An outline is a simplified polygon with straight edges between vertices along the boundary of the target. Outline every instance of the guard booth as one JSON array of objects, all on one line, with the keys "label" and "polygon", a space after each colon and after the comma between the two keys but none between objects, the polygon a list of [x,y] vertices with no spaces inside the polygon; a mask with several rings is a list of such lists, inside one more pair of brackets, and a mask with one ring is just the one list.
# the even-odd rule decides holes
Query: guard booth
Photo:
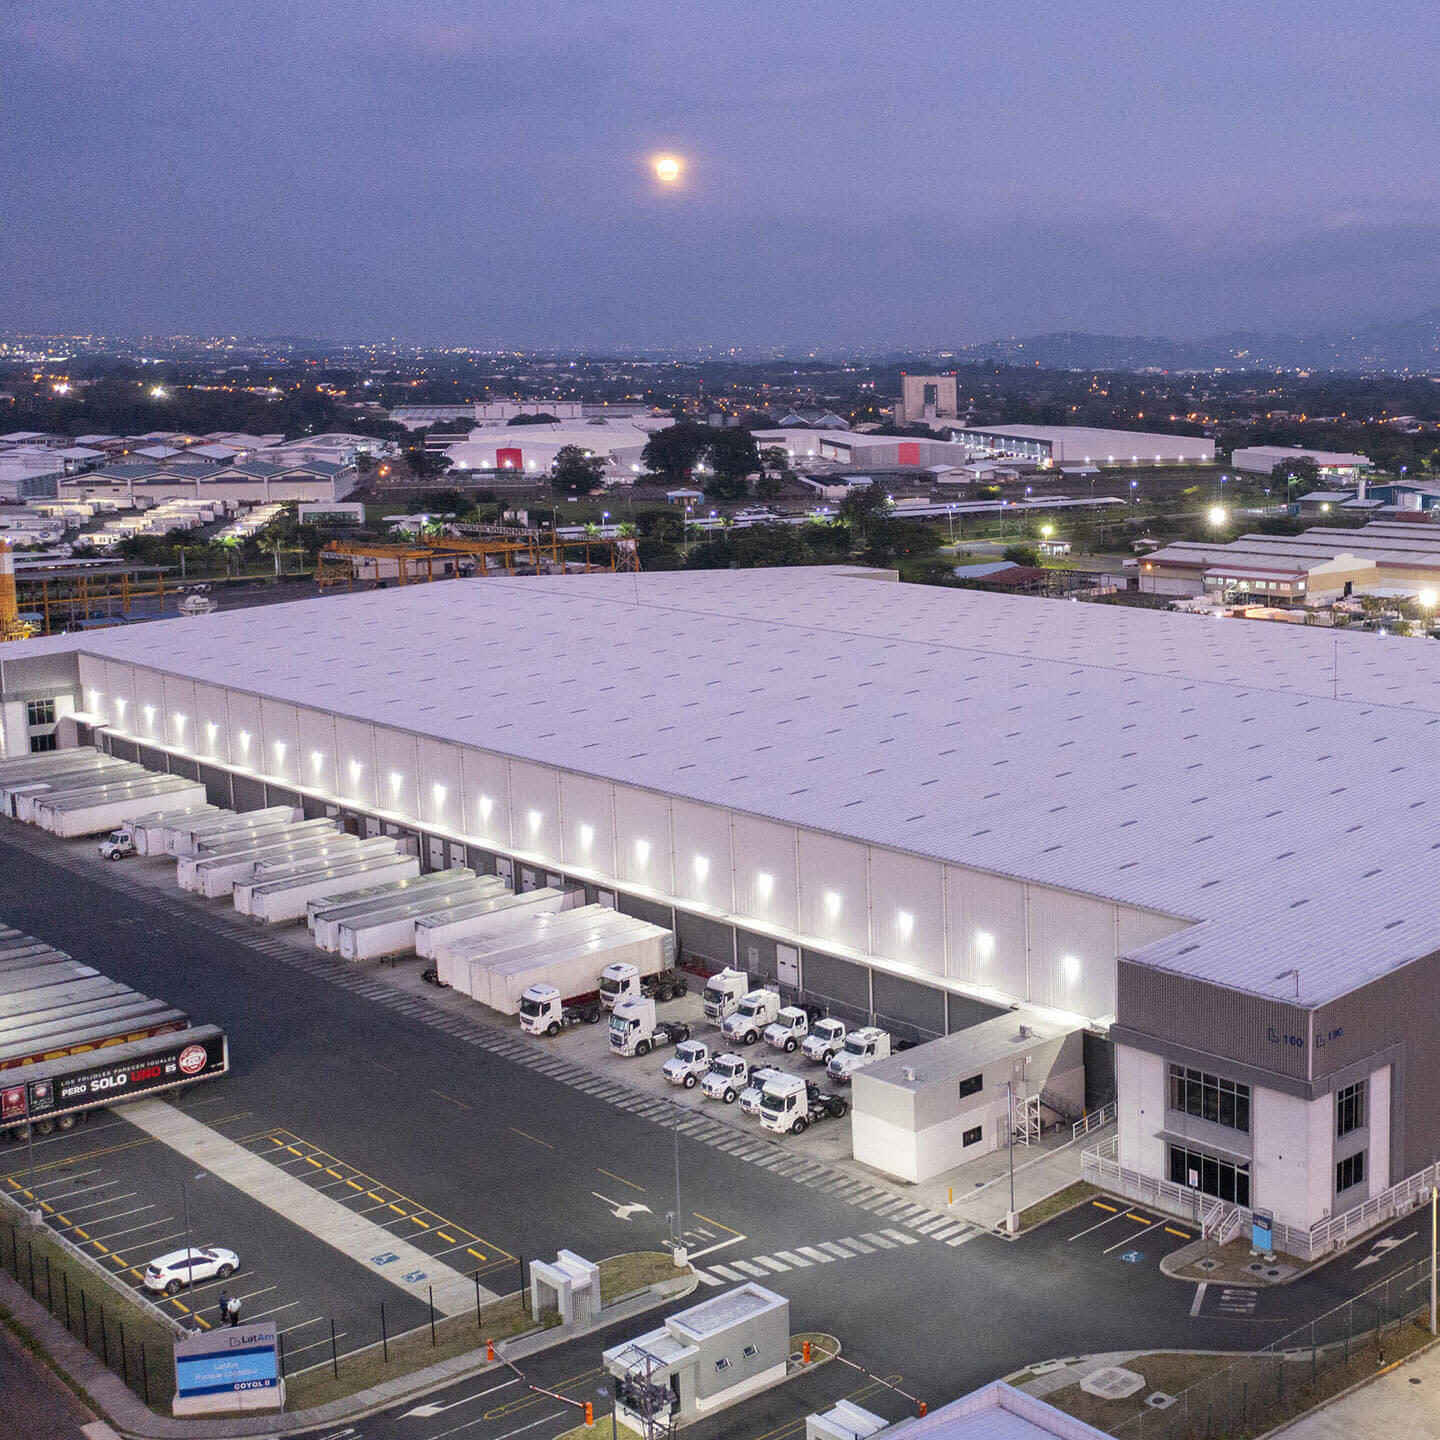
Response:
[{"label": "guard booth", "polygon": [[643,1435],[682,1426],[750,1396],[785,1377],[789,1352],[789,1300],[751,1282],[666,1318],[663,1326],[603,1352],[604,1365],[615,1382],[615,1420]]}]

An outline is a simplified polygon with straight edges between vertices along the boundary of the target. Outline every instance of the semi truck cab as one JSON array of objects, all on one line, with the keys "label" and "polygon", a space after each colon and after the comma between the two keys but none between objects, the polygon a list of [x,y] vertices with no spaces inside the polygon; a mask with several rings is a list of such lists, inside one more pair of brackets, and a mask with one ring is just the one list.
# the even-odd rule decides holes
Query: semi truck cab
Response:
[{"label": "semi truck cab", "polygon": [[827,1072],[831,1079],[844,1083],[849,1081],[857,1070],[886,1057],[891,1053],[891,1039],[890,1034],[876,1027],[864,1027],[848,1033],[840,1051],[832,1057],[827,1066]]},{"label": "semi truck cab", "polygon": [[816,1022],[801,1046],[802,1055],[812,1063],[826,1064],[841,1050],[847,1035],[847,1028],[842,1021],[830,1017]]},{"label": "semi truck cab", "polygon": [[703,994],[703,1012],[707,1021],[719,1025],[734,1012],[743,996],[749,991],[749,977],[743,972],[727,967],[713,975],[707,980]]},{"label": "semi truck cab", "polygon": [[761,989],[749,992],[740,1000],[734,1012],[725,1019],[721,1026],[722,1036],[743,1045],[753,1044],[760,1038],[766,1026],[776,1019],[780,1007],[779,994],[772,990]]}]

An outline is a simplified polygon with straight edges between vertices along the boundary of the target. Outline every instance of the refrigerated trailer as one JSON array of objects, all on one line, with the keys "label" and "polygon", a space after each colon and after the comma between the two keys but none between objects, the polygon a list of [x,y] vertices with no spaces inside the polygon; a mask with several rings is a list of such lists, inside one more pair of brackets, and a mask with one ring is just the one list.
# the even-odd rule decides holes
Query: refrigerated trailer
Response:
[{"label": "refrigerated trailer", "polygon": [[153,811],[157,803],[174,803],[178,805],[203,802],[206,794],[204,786],[179,775],[155,775],[152,779],[93,794],[88,800],[78,797],[37,806],[36,811],[41,826],[64,839],[106,832],[136,816]]},{"label": "refrigerated trailer", "polygon": [[452,977],[449,983],[462,994],[473,995],[471,977],[477,966],[481,969],[503,957],[576,940],[587,939],[613,931],[629,918],[598,905],[527,915],[522,923],[477,936],[468,937],[443,948],[438,958],[446,962],[446,972]]},{"label": "refrigerated trailer", "polygon": [[551,985],[566,999],[598,992],[599,976],[609,963],[624,962],[647,968],[668,966],[674,955],[674,938],[672,932],[634,919],[633,927],[577,942],[567,942],[567,948],[549,948],[548,953],[517,953],[479,971],[472,966],[472,997],[503,1014],[517,1014],[524,991],[532,985]]},{"label": "refrigerated trailer", "polygon": [[257,865],[302,853],[342,838],[343,832],[324,822],[306,822],[305,828],[288,826],[241,841],[233,841],[177,859],[177,882],[182,889],[205,894],[209,899],[228,894],[236,881],[252,878]]},{"label": "refrigerated trailer", "polygon": [[503,882],[494,877],[478,877],[471,869],[457,868],[336,896],[318,899],[307,905],[307,924],[318,948],[332,952],[339,950],[338,925],[415,902],[423,905],[427,896],[437,897],[432,908],[439,908],[442,897],[449,897],[460,877],[468,877],[477,884],[479,895],[507,893]]},{"label": "refrigerated trailer", "polygon": [[391,851],[389,855],[367,857],[275,882],[253,886],[250,891],[250,915],[266,924],[278,924],[303,920],[308,900],[319,896],[339,894],[381,881],[419,876],[420,863],[417,857]]},{"label": "refrigerated trailer", "polygon": [[162,808],[127,821],[135,853],[144,856],[165,854],[165,837],[174,825],[211,816],[217,813],[217,807],[207,802]]},{"label": "refrigerated trailer", "polygon": [[200,1025],[177,1032],[137,1038],[102,1050],[39,1061],[0,1079],[0,1128],[16,1139],[27,1139],[32,1125],[37,1134],[46,1135],[57,1128],[66,1129],[93,1110],[145,1095],[178,1090],[194,1083],[219,1077],[228,1072],[228,1045],[223,1031],[214,1025]]},{"label": "refrigerated trailer", "polygon": [[503,883],[492,877],[479,877],[469,874],[468,878],[458,879],[447,889],[435,889],[404,904],[393,903],[387,908],[349,917],[338,922],[339,954],[346,960],[364,961],[413,952],[416,921],[423,916],[478,898],[492,897]]},{"label": "refrigerated trailer", "polygon": [[299,823],[303,818],[303,812],[297,807],[281,805],[243,813],[222,809],[214,815],[172,826],[165,835],[164,853],[177,857],[194,854],[207,843],[217,843],[224,839],[242,838],[253,830],[283,824]]},{"label": "refrigerated trailer", "polygon": [[97,789],[135,779],[147,774],[143,767],[129,762],[116,761],[109,764],[71,772],[45,780],[36,780],[8,791],[11,814],[24,823],[35,824],[34,807],[38,801]]},{"label": "refrigerated trailer", "polygon": [[474,902],[441,915],[427,916],[417,921],[415,947],[417,955],[435,961],[440,983],[447,985],[454,983],[447,976],[457,946],[466,939],[489,934],[498,934],[524,924],[534,915],[562,911],[575,899],[583,899],[583,892],[542,887],[522,894],[498,894],[492,899]]}]

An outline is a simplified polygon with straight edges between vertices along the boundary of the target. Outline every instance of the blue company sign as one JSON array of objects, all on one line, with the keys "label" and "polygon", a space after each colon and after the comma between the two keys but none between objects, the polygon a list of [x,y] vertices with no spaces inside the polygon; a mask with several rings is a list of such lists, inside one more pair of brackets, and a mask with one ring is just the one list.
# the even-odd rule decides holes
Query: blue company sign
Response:
[{"label": "blue company sign", "polygon": [[1251,1244],[1252,1248],[1264,1254],[1270,1253],[1273,1248],[1273,1212],[1255,1210],[1252,1214],[1251,1231],[1252,1229]]},{"label": "blue company sign", "polygon": [[[1283,1045],[1296,1048],[1305,1048],[1307,1042],[1305,1036],[1279,1032],[1274,1026],[1267,1029],[1267,1038],[1270,1043]],[[1324,1033],[1315,1035],[1314,1047],[1318,1050],[1343,1036],[1343,1027],[1336,1026]]]},{"label": "blue company sign", "polygon": [[280,1385],[278,1366],[276,1326],[272,1323],[241,1327],[218,1329],[177,1342],[175,1346],[176,1396],[179,1400],[239,1392],[277,1390]]}]

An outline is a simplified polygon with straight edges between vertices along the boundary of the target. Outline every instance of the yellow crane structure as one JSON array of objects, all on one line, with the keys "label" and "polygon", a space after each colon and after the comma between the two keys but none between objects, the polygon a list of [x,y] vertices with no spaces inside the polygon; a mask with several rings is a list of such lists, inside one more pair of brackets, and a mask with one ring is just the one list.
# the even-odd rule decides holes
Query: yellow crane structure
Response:
[{"label": "yellow crane structure", "polygon": [[584,571],[639,572],[637,543],[632,539],[600,536],[560,537],[535,531],[497,531],[474,537],[432,537],[408,543],[330,541],[318,554],[315,580],[320,588],[342,583],[352,588],[357,579],[383,580],[401,585],[430,582],[456,575],[463,560],[473,561],[477,574],[563,573],[572,566],[583,566]]},{"label": "yellow crane structure", "polygon": [[20,616],[12,550],[8,541],[0,541],[0,643],[27,638],[31,635],[30,627],[20,620]]}]

